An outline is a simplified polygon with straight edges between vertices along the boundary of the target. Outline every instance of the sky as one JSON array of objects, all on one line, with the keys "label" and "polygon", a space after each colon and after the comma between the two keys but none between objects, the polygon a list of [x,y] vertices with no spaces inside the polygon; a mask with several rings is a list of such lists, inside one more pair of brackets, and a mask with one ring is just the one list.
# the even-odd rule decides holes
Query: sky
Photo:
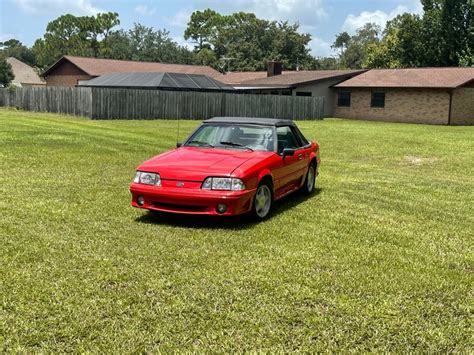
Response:
[{"label": "sky", "polygon": [[63,14],[70,13],[74,15],[91,15],[101,12],[113,11],[119,13],[121,28],[130,29],[134,22],[160,29],[166,28],[174,40],[182,45],[194,46],[184,40],[183,35],[191,13],[196,10],[211,8],[223,14],[229,14],[237,11],[252,12],[261,18],[272,20],[286,20],[299,23],[301,31],[313,35],[309,45],[314,56],[329,56],[334,54],[330,46],[334,41],[336,35],[342,31],[347,31],[352,34],[359,27],[367,22],[374,22],[382,26],[390,19],[404,12],[421,13],[421,5],[419,0],[196,0],[192,1],[178,0],[0,0],[0,42],[12,38],[18,39],[26,45],[31,46],[36,39],[43,36],[48,22]]}]

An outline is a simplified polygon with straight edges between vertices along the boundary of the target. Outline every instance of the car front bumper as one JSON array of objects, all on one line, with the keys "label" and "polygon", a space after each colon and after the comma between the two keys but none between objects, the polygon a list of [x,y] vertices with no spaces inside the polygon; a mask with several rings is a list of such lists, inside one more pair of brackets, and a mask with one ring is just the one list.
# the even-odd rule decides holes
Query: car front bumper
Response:
[{"label": "car front bumper", "polygon": [[[212,215],[227,216],[244,214],[250,211],[255,193],[255,189],[251,190],[235,191],[228,191],[206,190],[192,188],[166,187],[162,187],[132,183],[130,189],[132,196],[132,206],[137,208],[174,213],[196,215]],[[225,212],[221,213],[217,211],[217,204],[225,204],[227,208]],[[138,200],[139,196],[143,196],[143,203],[139,205]]]}]

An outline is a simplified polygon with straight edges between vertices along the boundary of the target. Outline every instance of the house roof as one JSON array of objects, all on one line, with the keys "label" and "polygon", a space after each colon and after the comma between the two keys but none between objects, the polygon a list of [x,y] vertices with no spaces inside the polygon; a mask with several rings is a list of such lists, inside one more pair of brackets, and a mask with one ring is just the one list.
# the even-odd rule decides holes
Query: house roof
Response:
[{"label": "house roof", "polygon": [[13,57],[9,57],[5,60],[11,65],[15,78],[13,80],[13,84],[28,84],[41,85],[45,85],[45,82],[41,80],[41,79],[34,69],[34,68]]},{"label": "house roof", "polygon": [[392,87],[403,88],[455,88],[466,84],[474,79],[474,67],[469,67],[465,68],[424,68],[402,69],[373,69],[353,78],[333,86],[339,88],[350,88],[379,87],[388,88]]},{"label": "house roof", "polygon": [[238,86],[247,86],[251,87],[260,86],[264,87],[267,86],[273,86],[290,87],[307,83],[334,78],[344,78],[353,76],[365,72],[365,70],[317,70],[313,71],[287,71],[279,75],[241,82]]},{"label": "house roof", "polygon": [[144,72],[131,72],[127,73],[113,73],[100,76],[90,80],[80,80],[78,86],[93,87],[114,87],[157,88],[199,89],[222,90],[233,90],[231,86],[219,82],[205,75],[178,73]]},{"label": "house roof", "polygon": [[257,72],[228,72],[224,74],[220,74],[216,79],[224,83],[231,84],[239,84],[246,81],[258,79],[262,79],[267,77],[267,71],[259,71]]},{"label": "house roof", "polygon": [[220,75],[220,73],[214,69],[208,66],[198,65],[172,64],[153,62],[147,62],[124,60],[106,59],[89,57],[64,56],[44,72],[44,77],[48,75],[58,66],[65,61],[68,61],[90,76],[100,76],[106,74],[122,72],[160,72],[177,73],[196,74],[207,75],[211,77],[215,77]]}]

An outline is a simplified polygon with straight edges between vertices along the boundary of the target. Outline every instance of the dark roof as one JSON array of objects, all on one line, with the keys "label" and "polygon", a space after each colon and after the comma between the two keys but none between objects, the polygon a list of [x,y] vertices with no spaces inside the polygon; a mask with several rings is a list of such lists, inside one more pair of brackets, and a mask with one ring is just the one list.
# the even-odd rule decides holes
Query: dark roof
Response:
[{"label": "dark roof", "polygon": [[162,88],[195,89],[226,90],[234,90],[231,86],[224,84],[204,75],[179,73],[144,72],[132,72],[128,73],[118,73],[106,74],[90,80],[83,80],[79,82],[78,86],[85,87],[109,87]]},{"label": "dark roof", "polygon": [[328,79],[340,78],[342,80],[348,78],[353,77],[365,72],[367,70],[316,70],[314,71],[288,71],[284,72],[280,75],[276,75],[269,77],[246,81],[239,83],[238,86],[246,87],[263,86],[261,87],[272,86],[293,87],[297,85],[308,84]]},{"label": "dark roof", "polygon": [[373,69],[360,75],[336,85],[333,87],[340,88],[369,88],[373,87],[386,88],[455,88],[466,84],[474,80],[474,67],[460,67],[458,68],[423,68],[401,69]]},{"label": "dark roof", "polygon": [[124,60],[106,59],[89,57],[64,56],[45,71],[44,76],[50,75],[50,74],[57,66],[61,65],[64,61],[68,61],[87,74],[91,76],[98,76],[111,73],[124,72],[162,72],[177,73],[196,74],[207,75],[211,77],[218,77],[221,73],[209,66],[199,65],[172,64],[153,62],[147,62]]},{"label": "dark roof", "polygon": [[242,117],[216,117],[203,121],[205,123],[225,123],[229,124],[236,123],[241,123],[255,125],[276,126],[295,125],[292,120],[279,119],[271,118],[264,118]]}]

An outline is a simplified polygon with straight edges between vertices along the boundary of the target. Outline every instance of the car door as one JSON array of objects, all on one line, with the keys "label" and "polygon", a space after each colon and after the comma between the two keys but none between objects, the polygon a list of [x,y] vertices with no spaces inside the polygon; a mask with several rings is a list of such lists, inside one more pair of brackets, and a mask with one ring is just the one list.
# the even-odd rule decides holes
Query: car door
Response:
[{"label": "car door", "polygon": [[[280,196],[300,185],[303,172],[301,171],[305,169],[305,151],[301,145],[297,137],[290,126],[281,126],[276,128],[278,143],[277,145],[278,149],[278,153],[282,158],[276,169],[274,169],[274,175],[278,180],[276,193]],[[283,157],[282,153],[285,148],[295,149],[295,154],[293,155]]]},{"label": "car door", "polygon": [[298,168],[299,180],[304,179],[309,165],[309,161],[311,152],[311,145],[302,135],[302,134],[296,127],[292,126],[291,129],[296,138],[298,146],[298,150],[295,154],[298,159]]}]

